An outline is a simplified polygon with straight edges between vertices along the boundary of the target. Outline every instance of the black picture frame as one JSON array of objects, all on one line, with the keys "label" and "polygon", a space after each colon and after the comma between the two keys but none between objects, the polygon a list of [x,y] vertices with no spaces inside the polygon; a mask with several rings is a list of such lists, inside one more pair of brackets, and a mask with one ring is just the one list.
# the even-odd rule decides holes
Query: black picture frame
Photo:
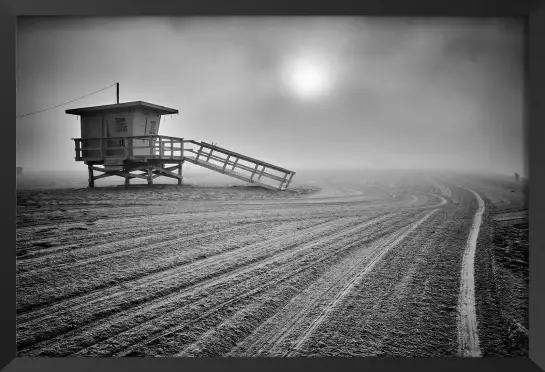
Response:
[{"label": "black picture frame", "polygon": [[[3,0],[0,12],[1,83],[2,103],[4,118],[1,150],[3,167],[8,174],[0,184],[2,189],[0,206],[2,222],[3,243],[0,252],[0,268],[2,301],[0,322],[0,367],[7,371],[57,371],[176,370],[202,371],[217,370],[317,370],[371,370],[466,371],[537,371],[545,369],[545,287],[545,229],[540,228],[545,220],[545,192],[545,172],[540,160],[545,159],[545,68],[545,2],[536,0],[460,0],[456,1],[434,0],[301,1],[293,2],[238,0],[194,0],[190,1],[162,0],[145,1],[125,0]],[[530,239],[530,347],[529,358],[486,358],[470,359],[454,358],[428,359],[364,358],[360,359],[314,358],[277,359],[273,358],[232,359],[130,358],[16,358],[15,331],[15,212],[13,171],[9,169],[15,157],[15,129],[10,124],[15,115],[16,79],[16,28],[17,16],[72,16],[197,15],[354,15],[409,16],[520,17],[526,20],[526,99],[527,146],[530,181],[529,209]]]}]

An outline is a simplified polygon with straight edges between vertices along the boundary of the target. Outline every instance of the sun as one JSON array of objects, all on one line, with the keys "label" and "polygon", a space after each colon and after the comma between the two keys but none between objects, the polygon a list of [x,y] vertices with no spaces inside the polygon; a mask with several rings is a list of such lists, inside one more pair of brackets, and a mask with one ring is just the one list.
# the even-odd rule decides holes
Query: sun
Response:
[{"label": "sun", "polygon": [[302,58],[290,62],[285,66],[284,75],[284,79],[291,92],[297,96],[304,99],[321,97],[331,91],[332,84],[332,74],[330,66],[326,63],[317,59],[302,59]]}]

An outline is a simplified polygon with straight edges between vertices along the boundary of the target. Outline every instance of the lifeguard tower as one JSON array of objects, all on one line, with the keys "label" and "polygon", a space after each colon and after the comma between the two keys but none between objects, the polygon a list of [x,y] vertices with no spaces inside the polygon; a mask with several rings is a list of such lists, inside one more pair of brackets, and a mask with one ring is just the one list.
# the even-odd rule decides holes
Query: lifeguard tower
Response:
[{"label": "lifeguard tower", "polygon": [[[66,110],[66,114],[79,115],[81,119],[81,138],[74,138],[75,143],[76,161],[83,161],[89,168],[89,187],[94,187],[94,181],[98,179],[113,176],[125,177],[125,185],[129,185],[130,179],[141,178],[152,184],[154,179],[161,176],[177,179],[178,186],[183,184],[182,166],[185,161],[252,183],[271,189],[285,190],[291,182],[295,172],[207,143],[175,137],[158,135],[162,115],[177,114],[179,110],[141,101],[131,102]],[[189,143],[196,145],[198,150],[183,147]],[[103,172],[95,177],[94,171]]]}]

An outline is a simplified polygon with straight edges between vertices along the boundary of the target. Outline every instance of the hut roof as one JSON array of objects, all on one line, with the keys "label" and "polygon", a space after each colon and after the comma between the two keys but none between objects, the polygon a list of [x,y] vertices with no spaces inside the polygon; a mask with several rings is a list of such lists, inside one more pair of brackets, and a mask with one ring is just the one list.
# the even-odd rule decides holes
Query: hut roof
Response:
[{"label": "hut roof", "polygon": [[132,102],[128,102],[124,103],[107,105],[97,106],[78,108],[66,110],[66,114],[79,115],[99,111],[107,111],[123,109],[132,108],[142,108],[158,112],[161,114],[177,114],[178,110],[154,104],[142,101],[136,101]]}]

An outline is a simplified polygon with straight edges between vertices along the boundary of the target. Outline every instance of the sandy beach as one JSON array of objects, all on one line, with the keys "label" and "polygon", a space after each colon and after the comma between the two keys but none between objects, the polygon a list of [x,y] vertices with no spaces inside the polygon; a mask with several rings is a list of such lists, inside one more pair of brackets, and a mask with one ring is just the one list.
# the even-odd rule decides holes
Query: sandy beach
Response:
[{"label": "sandy beach", "polygon": [[[481,218],[472,261],[471,303],[473,326],[466,330],[476,334],[482,355],[523,355],[527,350],[527,256],[516,253],[527,248],[525,188],[506,179],[470,177],[442,177],[407,173],[343,173],[320,178],[302,178],[286,191],[273,191],[249,185],[193,183],[182,186],[170,185],[106,185],[94,188],[25,188],[17,192],[17,347],[19,356],[457,356],[460,348],[459,302],[467,299],[459,294],[465,268],[464,254],[477,212]],[[483,199],[483,210],[479,205],[475,192]]]}]

